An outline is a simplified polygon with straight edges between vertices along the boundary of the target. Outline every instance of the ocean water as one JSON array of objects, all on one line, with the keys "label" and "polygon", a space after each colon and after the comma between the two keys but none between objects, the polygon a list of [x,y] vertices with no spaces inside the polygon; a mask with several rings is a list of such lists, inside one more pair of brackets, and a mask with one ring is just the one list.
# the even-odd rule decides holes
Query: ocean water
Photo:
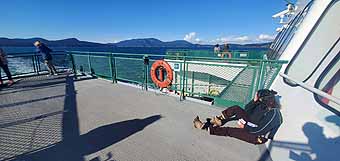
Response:
[{"label": "ocean water", "polygon": [[[10,70],[13,75],[31,72],[35,71],[34,70],[32,56],[24,57],[11,57],[17,54],[24,53],[35,52],[35,47],[2,47],[9,56],[8,60]],[[148,48],[140,47],[134,48],[126,47],[122,48],[98,47],[77,47],[72,48],[58,47],[50,47],[55,51],[78,51],[105,52],[122,53],[145,54],[165,55],[167,50],[172,49],[184,49],[182,48]],[[118,77],[126,79],[133,80],[138,82],[142,80],[144,76],[141,74],[144,70],[143,60],[130,60],[117,58],[116,65]],[[91,64],[93,69],[95,69],[94,73],[109,77],[111,74],[108,59],[102,58],[91,58]],[[70,66],[69,58],[63,55],[53,56],[53,61],[56,67],[61,68]],[[75,59],[77,67],[77,70],[83,70],[87,72],[91,70],[88,66],[88,61],[87,57],[82,57],[80,56]],[[41,59],[39,64],[41,69],[45,70],[46,68]],[[252,49],[246,49],[252,51],[262,51],[267,49],[261,49],[256,48]],[[201,50],[214,50],[211,48],[198,48]],[[231,50],[240,50],[238,49],[232,48]],[[187,49],[195,49],[193,48],[184,48]],[[150,64],[153,62],[151,60]]]}]

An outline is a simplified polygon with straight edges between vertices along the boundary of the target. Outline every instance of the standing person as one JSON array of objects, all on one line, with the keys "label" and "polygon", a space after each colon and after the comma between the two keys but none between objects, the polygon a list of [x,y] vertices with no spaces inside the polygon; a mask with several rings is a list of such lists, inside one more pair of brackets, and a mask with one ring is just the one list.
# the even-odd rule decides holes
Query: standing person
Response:
[{"label": "standing person", "polygon": [[[8,66],[7,56],[3,49],[1,47],[0,50],[0,67],[3,69],[7,76],[8,80],[8,86],[9,86],[13,85],[14,81],[13,80],[10,72]],[[0,85],[3,85],[3,81],[1,75],[1,69],[0,71]]]},{"label": "standing person", "polygon": [[228,44],[224,44],[222,54],[222,56],[220,57],[224,58],[226,54],[228,58],[232,58],[232,55],[230,51],[229,52],[229,48],[230,48]]},{"label": "standing person", "polygon": [[220,48],[219,44],[216,44],[214,48],[214,53],[219,53],[220,52]]},{"label": "standing person", "polygon": [[52,55],[50,53],[53,51],[44,44],[39,41],[37,41],[34,43],[34,47],[35,45],[37,49],[37,52],[41,54],[45,64],[47,67],[50,75],[58,75],[56,70],[53,64],[52,59]]},{"label": "standing person", "polygon": [[[282,123],[282,116],[278,105],[275,100],[276,91],[264,90],[259,90],[254,99],[247,104],[244,111],[240,106],[233,106],[223,111],[221,116],[217,116],[212,119],[208,118],[206,123],[203,123],[200,121],[198,115],[194,120],[194,127],[206,130],[208,130],[211,135],[226,136],[232,137],[254,144],[261,144],[265,143],[268,139],[272,139]],[[238,124],[239,128],[227,127],[222,127],[227,121],[238,120]],[[264,136],[269,133],[267,138]]]}]

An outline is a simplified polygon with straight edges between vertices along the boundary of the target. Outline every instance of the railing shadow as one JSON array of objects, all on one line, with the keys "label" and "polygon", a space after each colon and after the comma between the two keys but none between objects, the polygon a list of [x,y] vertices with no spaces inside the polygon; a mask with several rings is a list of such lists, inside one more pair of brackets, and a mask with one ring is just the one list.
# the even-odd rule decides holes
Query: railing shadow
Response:
[{"label": "railing shadow", "polygon": [[[92,130],[87,133],[80,135],[77,103],[76,94],[73,77],[66,77],[64,107],[61,120],[61,133],[62,139],[60,141],[48,144],[48,145],[20,155],[8,159],[34,161],[58,160],[69,161],[84,161],[84,155],[92,154],[121,141],[136,133],[142,131],[147,126],[159,120],[162,117],[159,115],[155,115],[141,119],[133,119],[114,123],[99,127]],[[43,141],[43,138],[32,138],[38,141]],[[55,134],[47,134],[51,136]],[[25,120],[26,122],[31,120]],[[49,117],[50,115],[45,116]]]}]

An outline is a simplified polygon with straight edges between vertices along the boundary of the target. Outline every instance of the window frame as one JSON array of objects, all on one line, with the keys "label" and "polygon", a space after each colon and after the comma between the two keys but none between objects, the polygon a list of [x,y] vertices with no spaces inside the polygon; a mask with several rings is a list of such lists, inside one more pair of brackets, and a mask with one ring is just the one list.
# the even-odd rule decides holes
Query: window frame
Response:
[{"label": "window frame", "polygon": [[[334,66],[336,65],[340,58],[340,52],[339,50],[337,54],[333,59],[322,72],[320,76],[318,78],[314,86],[314,88],[320,89],[321,82],[322,82],[325,77]],[[330,111],[339,116],[340,116],[340,111],[337,109],[321,101],[320,96],[318,94],[314,93],[314,98],[318,104],[319,104]]]},{"label": "window frame", "polygon": [[[328,4],[328,5],[321,15],[318,19],[314,26],[313,26],[311,31],[309,33],[306,38],[303,42],[301,46],[299,48],[296,53],[290,61],[286,68],[285,69],[284,74],[289,75],[289,70],[292,65],[300,54],[301,52],[304,48],[308,41],[312,36],[313,34],[320,24],[322,19],[323,19],[328,12],[334,5],[335,4],[340,1],[340,0],[333,0],[332,2]],[[324,57],[320,60],[318,64],[314,69],[302,82],[304,83],[310,79],[310,78],[320,66],[329,54],[339,41],[339,37],[338,39],[328,51]],[[299,85],[295,84],[284,78],[283,77],[284,82],[290,86],[295,87]]]}]

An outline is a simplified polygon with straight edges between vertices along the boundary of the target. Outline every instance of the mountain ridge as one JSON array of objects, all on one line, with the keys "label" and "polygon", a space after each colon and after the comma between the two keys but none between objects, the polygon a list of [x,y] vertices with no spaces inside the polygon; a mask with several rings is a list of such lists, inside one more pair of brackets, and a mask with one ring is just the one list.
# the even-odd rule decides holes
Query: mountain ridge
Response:
[{"label": "mountain ridge", "polygon": [[[8,38],[0,37],[0,46],[23,47],[28,47],[33,46],[33,43],[38,40],[52,47],[154,47],[177,48],[211,48],[215,45],[210,45],[194,44],[184,40],[177,40],[165,42],[155,38],[145,38],[125,40],[115,43],[100,43],[85,41],[81,41],[75,38],[70,38],[58,40],[49,40],[42,38],[37,37],[24,39],[20,38],[14,38],[12,39]],[[270,42],[268,43],[244,44],[228,44],[232,47],[243,48],[269,48]]]}]

